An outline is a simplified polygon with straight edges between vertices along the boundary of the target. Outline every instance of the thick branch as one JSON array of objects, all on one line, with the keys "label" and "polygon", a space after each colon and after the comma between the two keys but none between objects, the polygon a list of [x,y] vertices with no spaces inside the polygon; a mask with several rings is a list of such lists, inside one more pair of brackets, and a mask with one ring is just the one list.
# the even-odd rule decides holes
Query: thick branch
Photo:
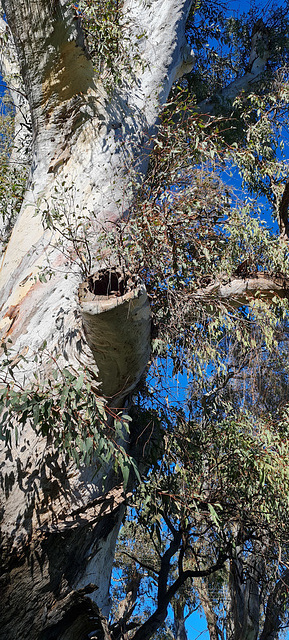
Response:
[{"label": "thick branch", "polygon": [[167,613],[167,608],[173,597],[185,582],[190,578],[208,576],[217,571],[223,566],[227,558],[226,554],[220,554],[216,564],[207,569],[201,570],[185,570],[165,592],[165,589],[158,599],[158,606],[156,610],[148,619],[137,631],[133,637],[133,640],[149,640],[165,620]]},{"label": "thick branch", "polygon": [[167,587],[169,572],[171,567],[170,563],[171,559],[175,554],[178,550],[181,542],[182,536],[182,532],[178,531],[174,536],[169,547],[162,557],[161,562],[161,567],[159,572],[158,581],[158,594],[157,599],[158,605],[158,609],[162,607],[165,599]]},{"label": "thick branch", "polygon": [[207,304],[213,304],[217,301],[236,308],[242,305],[246,305],[256,297],[264,301],[271,302],[274,297],[285,298],[289,298],[289,280],[286,276],[280,275],[272,276],[268,274],[260,272],[251,276],[240,278],[233,277],[229,282],[225,283],[216,281],[206,287],[197,290],[193,295],[193,299],[202,301]]}]

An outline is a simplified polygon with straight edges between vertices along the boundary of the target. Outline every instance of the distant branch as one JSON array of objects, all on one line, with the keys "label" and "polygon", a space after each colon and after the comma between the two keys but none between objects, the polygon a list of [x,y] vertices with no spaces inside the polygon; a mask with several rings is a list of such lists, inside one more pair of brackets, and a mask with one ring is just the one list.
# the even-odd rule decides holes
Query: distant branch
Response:
[{"label": "distant branch", "polygon": [[122,554],[126,556],[137,563],[138,565],[144,569],[153,573],[153,574],[157,574],[158,572],[155,567],[147,563],[142,561],[136,556],[124,550],[123,549]]},{"label": "distant branch", "polygon": [[288,178],[285,185],[283,194],[281,200],[279,204],[278,211],[279,224],[280,236],[288,240],[289,238],[288,210],[289,204],[289,178]]},{"label": "distant branch", "polygon": [[232,104],[236,97],[243,91],[247,91],[251,89],[252,85],[260,80],[266,68],[270,52],[269,41],[269,33],[268,29],[264,24],[261,18],[256,23],[252,32],[251,47],[248,70],[242,77],[236,79],[226,87],[222,89],[220,93],[204,100],[198,104],[198,110],[203,113],[209,115],[214,115],[216,110],[216,106],[224,104]]}]

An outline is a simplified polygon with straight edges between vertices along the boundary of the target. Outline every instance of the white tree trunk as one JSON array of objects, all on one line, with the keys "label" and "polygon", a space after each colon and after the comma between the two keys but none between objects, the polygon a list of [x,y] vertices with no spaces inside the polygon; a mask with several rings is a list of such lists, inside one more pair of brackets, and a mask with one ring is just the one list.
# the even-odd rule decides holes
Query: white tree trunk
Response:
[{"label": "white tree trunk", "polygon": [[[3,0],[3,7],[15,41],[21,72],[30,106],[33,131],[33,155],[30,179],[23,206],[2,261],[0,274],[1,336],[8,346],[11,358],[25,352],[27,360],[14,369],[14,375],[21,384],[29,385],[38,366],[32,359],[46,341],[49,354],[60,355],[59,366],[89,366],[98,378],[101,393],[112,397],[118,407],[124,406],[126,396],[139,381],[149,358],[149,309],[144,287],[136,282],[118,295],[98,295],[90,281],[84,285],[84,275],[115,264],[115,258],[109,255],[104,238],[130,207],[134,185],[147,170],[149,142],[161,108],[187,54],[184,31],[191,0],[126,0],[124,7],[132,44],[142,32],[138,59],[130,77],[108,97],[84,50],[81,28],[66,0]],[[124,509],[124,495],[113,472],[108,473],[105,489],[101,486],[101,473],[94,475],[94,469],[68,467],[27,424],[20,435],[20,443],[9,451],[2,446],[2,515],[3,565],[0,636],[3,640],[60,638],[80,640],[96,626],[93,599],[105,614],[109,607],[109,585],[115,542]],[[85,216],[88,253],[78,259],[70,240],[43,225],[43,215],[54,210],[60,212],[67,223],[76,226],[81,216]],[[40,281],[43,270],[49,266],[52,275],[46,282]],[[62,238],[61,252],[58,243]]]}]

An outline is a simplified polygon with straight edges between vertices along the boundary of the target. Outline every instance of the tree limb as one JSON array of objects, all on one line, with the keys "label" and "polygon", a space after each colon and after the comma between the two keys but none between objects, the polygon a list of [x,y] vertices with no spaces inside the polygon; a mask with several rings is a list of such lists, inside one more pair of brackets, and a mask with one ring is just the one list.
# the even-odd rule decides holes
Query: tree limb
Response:
[{"label": "tree limb", "polygon": [[278,207],[278,219],[279,225],[280,237],[289,240],[289,223],[288,218],[289,196],[289,177],[286,182],[281,200]]},{"label": "tree limb", "polygon": [[135,561],[139,566],[148,571],[154,573],[152,574],[157,574],[158,572],[155,567],[155,566],[149,564],[142,561],[136,556],[124,550],[123,549],[122,554]]},{"label": "tree limb", "polygon": [[216,107],[224,105],[231,105],[236,97],[243,91],[247,91],[251,89],[254,84],[260,80],[265,70],[270,53],[269,32],[261,18],[256,23],[252,33],[251,48],[248,70],[242,77],[238,78],[226,87],[221,90],[216,96],[210,97],[198,103],[197,107],[198,111],[208,115],[215,115]]},{"label": "tree limb", "polygon": [[171,567],[170,563],[171,559],[175,554],[178,550],[182,539],[182,534],[181,529],[175,533],[167,551],[164,554],[161,559],[161,565],[158,578],[158,592],[157,596],[158,608],[162,607],[165,597],[166,592],[169,573]]},{"label": "tree limb", "polygon": [[242,305],[247,305],[252,300],[257,298],[270,303],[275,296],[281,298],[289,298],[289,278],[281,274],[276,276],[268,274],[264,272],[258,272],[258,273],[241,278],[234,277],[225,283],[216,280],[211,284],[194,292],[190,297],[198,301],[202,301],[207,304],[214,304],[219,301],[232,308],[236,308]]},{"label": "tree limb", "polygon": [[227,559],[227,555],[225,553],[221,553],[216,563],[208,569],[200,570],[187,570],[182,573],[168,589],[166,589],[166,585],[162,584],[162,594],[159,592],[158,606],[155,611],[142,626],[138,629],[133,637],[133,640],[149,640],[165,620],[167,613],[167,608],[172,599],[181,586],[185,583],[187,579],[197,577],[204,577],[210,575],[221,568]]}]

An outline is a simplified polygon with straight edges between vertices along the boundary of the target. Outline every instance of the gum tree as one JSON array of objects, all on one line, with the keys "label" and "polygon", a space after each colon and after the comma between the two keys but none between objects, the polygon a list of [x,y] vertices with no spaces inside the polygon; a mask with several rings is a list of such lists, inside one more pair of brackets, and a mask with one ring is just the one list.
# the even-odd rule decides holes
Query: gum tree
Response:
[{"label": "gum tree", "polygon": [[[173,148],[177,138],[172,129],[158,130],[159,118],[175,81],[191,70],[193,58],[185,38],[185,27],[192,8],[190,0],[80,2],[74,5],[64,0],[2,0],[6,23],[2,23],[2,70],[15,105],[15,143],[8,162],[24,162],[26,144],[31,146],[30,172],[21,208],[3,255],[0,274],[3,371],[1,382],[3,455],[2,472],[2,584],[3,588],[1,630],[2,638],[82,638],[95,628],[99,618],[103,635],[108,635],[105,618],[109,610],[109,585],[116,538],[124,514],[128,476],[139,473],[130,456],[130,444],[137,442],[138,416],[131,427],[129,413],[131,394],[141,379],[150,357],[150,306],[142,277],[151,282],[145,259],[137,269],[132,233],[139,233],[133,222],[124,244],[121,224],[137,209],[145,237],[151,211],[154,221],[162,194],[184,170],[180,167],[168,177],[165,170],[152,199],[147,197],[146,177],[151,149],[161,150],[169,133]],[[261,81],[273,48],[263,21],[258,21],[250,34],[248,55],[241,74],[225,74],[223,87],[214,82],[198,100],[195,110],[203,128],[211,125],[210,117]],[[182,301],[200,304],[205,310],[217,300],[225,305],[232,299],[239,308],[262,291],[266,300],[287,295],[287,278],[273,277],[269,268],[261,273],[239,272],[229,264],[235,278],[213,277],[207,281],[203,266],[193,296],[182,287]],[[287,185],[275,184],[275,199],[283,237],[287,235]],[[191,123],[178,99],[172,101],[174,127],[185,132],[181,143],[188,142],[186,126]],[[177,244],[172,234],[165,238],[172,248],[173,266],[177,274]],[[2,235],[6,239],[13,211],[8,207]],[[153,184],[159,167],[153,159],[148,170]],[[217,202],[216,182],[212,182],[212,196]],[[249,162],[240,148],[240,161]],[[176,288],[176,310],[181,302]],[[159,301],[165,305],[162,286]],[[155,253],[151,266],[155,273]],[[174,159],[167,166],[174,169]],[[225,205],[225,195],[218,201]]]},{"label": "gum tree", "polygon": [[[147,169],[150,139],[160,111],[174,80],[189,57],[184,32],[191,2],[126,3],[119,8],[115,2],[99,3],[102,19],[118,31],[115,36],[110,29],[106,41],[107,51],[111,51],[110,36],[115,43],[124,38],[125,46],[115,64],[119,77],[110,68],[96,69],[86,51],[78,10],[68,2],[25,2],[4,2],[3,9],[12,35],[2,26],[2,67],[9,88],[13,82],[12,97],[22,95],[21,112],[17,112],[15,134],[31,127],[32,148],[31,169],[21,211],[2,259],[1,276],[1,321],[2,341],[10,371],[3,382],[16,393],[32,385],[35,372],[40,372],[41,384],[67,367],[71,375],[85,366],[93,378],[93,387],[110,408],[103,424],[104,438],[99,444],[99,454],[110,458],[105,438],[108,432],[113,434],[113,420],[142,375],[149,356],[150,314],[144,286],[130,276],[105,271],[115,263],[104,246],[105,237],[115,223],[128,209],[132,195],[132,168],[137,181]],[[108,592],[114,545],[123,512],[124,495],[120,475],[114,471],[114,462],[106,462],[105,469],[96,474],[95,465],[75,467],[53,452],[43,437],[39,438],[27,420],[16,447],[3,454],[3,504],[2,551],[3,588],[1,637],[81,637],[95,625],[90,620],[94,604],[85,594],[90,593],[105,614],[109,607]],[[42,425],[46,425],[56,407],[59,394],[49,389],[43,394],[50,399],[50,408],[38,396],[34,411],[43,406]],[[61,222],[59,232],[45,223],[56,210]],[[71,387],[60,373],[59,385],[70,391]],[[86,418],[78,399],[79,421],[85,422]],[[17,135],[14,155],[21,150],[21,138]],[[90,409],[95,415],[104,408],[98,404]],[[64,397],[60,413],[68,408]],[[33,361],[41,353],[41,361]]]}]

